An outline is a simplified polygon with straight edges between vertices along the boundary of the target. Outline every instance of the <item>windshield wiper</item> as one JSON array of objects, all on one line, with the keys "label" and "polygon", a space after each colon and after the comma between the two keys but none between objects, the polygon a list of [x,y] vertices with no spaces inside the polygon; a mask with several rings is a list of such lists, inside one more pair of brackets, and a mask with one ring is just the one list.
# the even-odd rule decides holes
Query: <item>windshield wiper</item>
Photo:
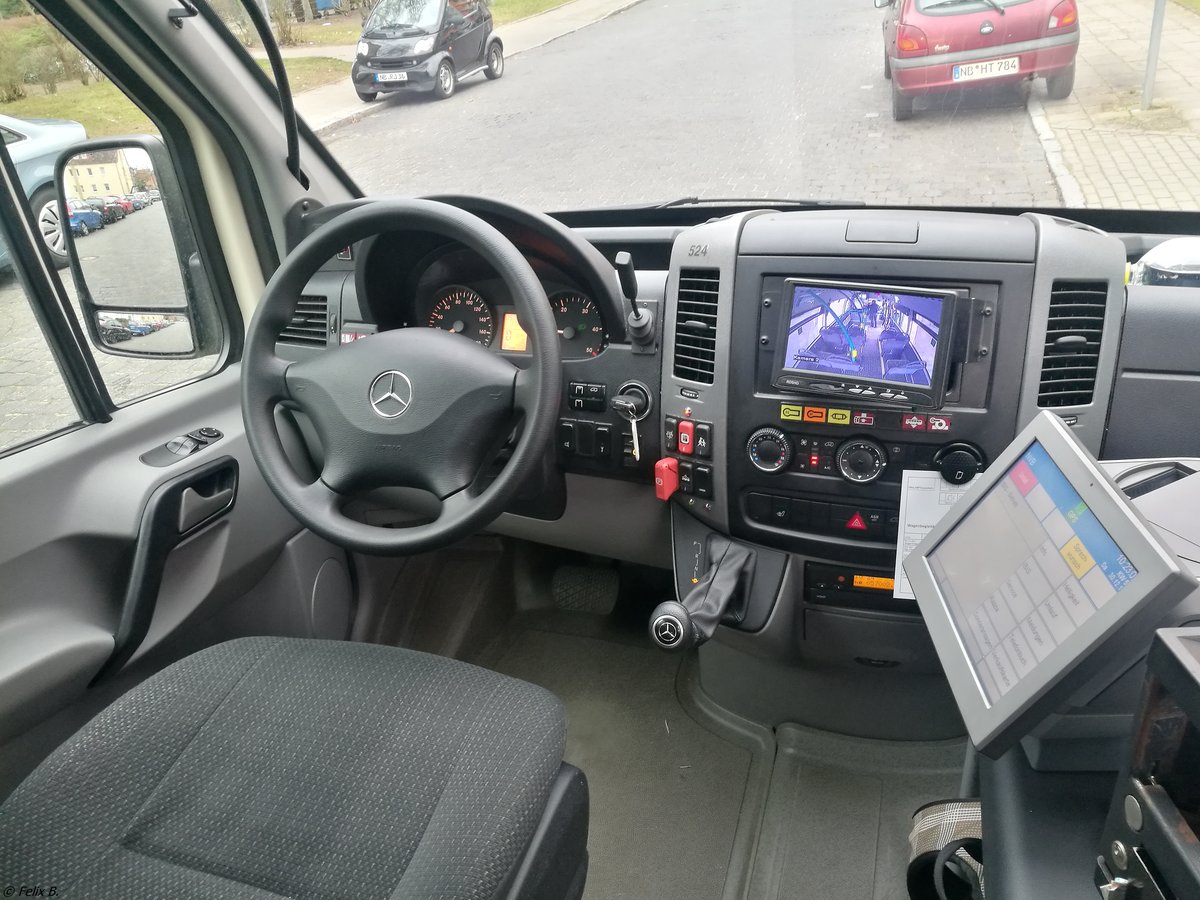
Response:
[{"label": "windshield wiper", "polygon": [[935,8],[959,5],[966,3],[980,2],[994,9],[1001,15],[1006,15],[1006,9],[996,0],[939,0],[925,7],[926,10]]},{"label": "windshield wiper", "polygon": [[860,200],[815,199],[805,198],[762,198],[724,197],[714,198],[691,196],[678,198],[644,208],[663,209],[685,206],[701,205],[745,205],[823,207],[865,207],[866,203]]}]

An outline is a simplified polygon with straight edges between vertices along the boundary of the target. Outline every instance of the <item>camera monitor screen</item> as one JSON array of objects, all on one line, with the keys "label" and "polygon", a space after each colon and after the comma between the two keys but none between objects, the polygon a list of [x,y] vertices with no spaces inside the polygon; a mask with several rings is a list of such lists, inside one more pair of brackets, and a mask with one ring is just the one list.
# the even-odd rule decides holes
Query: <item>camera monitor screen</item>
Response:
[{"label": "camera monitor screen", "polygon": [[1193,583],[1059,419],[1048,412],[1041,415],[959,501],[905,562],[905,568],[974,744],[985,753],[989,744],[1015,741],[1065,699],[1083,676],[1093,677],[1107,665],[1115,665],[1115,675],[1149,648],[1149,634],[1131,626],[1132,619],[1145,612],[1161,618],[1163,602],[1178,602]]},{"label": "camera monitor screen", "polygon": [[813,374],[856,382],[869,381],[895,385],[900,388],[932,388],[938,375],[936,363],[952,295],[866,285],[839,285],[787,280],[790,303],[782,368],[788,372]]}]

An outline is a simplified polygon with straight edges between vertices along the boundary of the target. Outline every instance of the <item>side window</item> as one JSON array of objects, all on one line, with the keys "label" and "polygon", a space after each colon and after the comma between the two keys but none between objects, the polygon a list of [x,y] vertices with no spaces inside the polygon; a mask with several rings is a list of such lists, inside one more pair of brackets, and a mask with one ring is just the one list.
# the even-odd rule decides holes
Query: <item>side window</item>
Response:
[{"label": "side window", "polygon": [[5,240],[0,234],[0,319],[5,325],[0,331],[0,453],[78,423],[80,417],[58,368],[57,362],[16,272]]},{"label": "side window", "polygon": [[[165,156],[155,162],[137,147],[92,152],[73,159],[56,186],[55,165],[63,151],[86,140],[133,134],[156,135],[157,127],[143,112],[41,16],[17,15],[0,20],[0,27],[22,38],[8,43],[5,50],[58,53],[57,66],[24,66],[30,80],[53,76],[54,83],[13,84],[0,91],[0,132],[36,221],[78,319],[91,340],[88,344],[112,401],[119,406],[210,373],[218,362],[221,318],[209,291],[196,289],[175,249],[181,227],[191,231],[181,201],[158,191],[161,171]],[[13,273],[0,267],[0,307],[5,325],[0,335],[0,449],[52,431],[78,418]],[[196,340],[195,319],[202,319],[208,340]],[[60,221],[59,194],[67,203],[66,221]],[[27,380],[37,377],[41,388],[31,396]],[[79,271],[70,269],[70,245],[74,246]]]}]

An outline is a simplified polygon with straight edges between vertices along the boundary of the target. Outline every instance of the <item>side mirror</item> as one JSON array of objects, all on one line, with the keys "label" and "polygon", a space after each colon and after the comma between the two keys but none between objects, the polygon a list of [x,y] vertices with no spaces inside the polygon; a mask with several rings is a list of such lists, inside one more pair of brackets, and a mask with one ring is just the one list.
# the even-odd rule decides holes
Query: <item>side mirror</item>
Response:
[{"label": "side mirror", "polygon": [[892,6],[896,0],[874,0],[874,4],[875,8],[880,9]]},{"label": "side mirror", "polygon": [[168,155],[160,139],[140,136],[86,141],[62,152],[56,166],[59,212],[68,259],[85,328],[94,346],[107,354],[144,358],[192,358],[220,352],[224,336],[200,261],[182,193]]}]

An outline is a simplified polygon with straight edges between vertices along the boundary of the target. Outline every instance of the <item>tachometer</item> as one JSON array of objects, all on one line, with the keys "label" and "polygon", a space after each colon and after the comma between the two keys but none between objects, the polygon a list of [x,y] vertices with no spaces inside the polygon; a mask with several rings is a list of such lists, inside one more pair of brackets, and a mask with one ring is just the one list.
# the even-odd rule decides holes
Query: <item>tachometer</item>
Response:
[{"label": "tachometer", "polygon": [[427,323],[429,327],[438,328],[470,338],[485,347],[491,343],[494,331],[494,323],[491,309],[478,293],[470,288],[459,285],[450,285],[437,292]]},{"label": "tachometer", "polygon": [[550,300],[565,357],[595,357],[607,347],[608,337],[600,311],[593,301],[583,294],[572,291],[563,291],[550,296]]}]

